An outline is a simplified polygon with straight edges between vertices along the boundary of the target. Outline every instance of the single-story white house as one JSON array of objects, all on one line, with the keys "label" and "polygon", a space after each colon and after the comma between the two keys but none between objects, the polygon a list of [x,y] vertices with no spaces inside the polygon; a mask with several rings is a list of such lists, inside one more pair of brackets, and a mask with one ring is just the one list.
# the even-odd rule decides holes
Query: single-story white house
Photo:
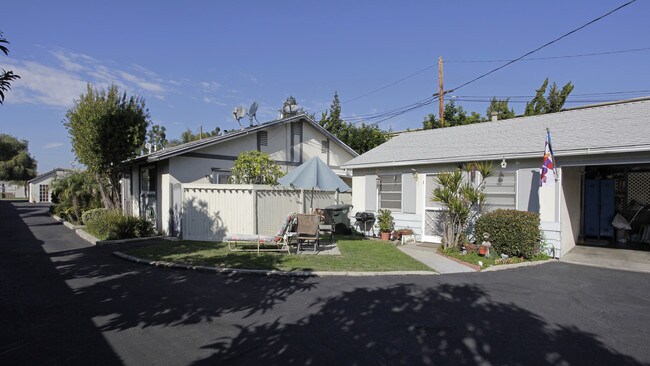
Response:
[{"label": "single-story white house", "polygon": [[60,168],[55,168],[28,181],[29,189],[29,202],[34,203],[51,203],[52,201],[50,186],[52,182],[55,178],[62,177],[72,172],[72,170]]},{"label": "single-story white house", "polygon": [[[486,180],[487,210],[502,208],[539,212],[546,241],[554,246],[556,256],[560,257],[585,240],[615,240],[617,234],[611,223],[615,213],[620,213],[629,220],[637,211],[641,210],[632,226],[632,233],[641,233],[650,222],[650,213],[642,208],[650,204],[650,97],[569,109],[556,113],[438,129],[402,133],[381,145],[345,163],[342,167],[353,172],[353,203],[355,211],[374,211],[383,208],[392,210],[397,228],[410,227],[425,242],[436,242],[441,239],[436,217],[442,207],[431,199],[436,174],[453,169],[467,162],[492,161],[496,173]],[[544,153],[546,128],[549,128],[554,152],[557,178],[550,187],[539,188],[539,177]]]},{"label": "single-story white house", "polygon": [[[162,149],[128,161],[121,182],[122,209],[128,214],[154,219],[157,230],[165,235],[175,236],[179,234],[182,203],[181,183],[228,184],[231,170],[239,154],[243,152],[256,150],[266,152],[286,173],[310,158],[317,156],[351,185],[351,180],[339,166],[358,155],[357,153],[306,115],[299,115],[276,120],[169,148]],[[280,218],[284,217],[286,212],[278,213]]]}]

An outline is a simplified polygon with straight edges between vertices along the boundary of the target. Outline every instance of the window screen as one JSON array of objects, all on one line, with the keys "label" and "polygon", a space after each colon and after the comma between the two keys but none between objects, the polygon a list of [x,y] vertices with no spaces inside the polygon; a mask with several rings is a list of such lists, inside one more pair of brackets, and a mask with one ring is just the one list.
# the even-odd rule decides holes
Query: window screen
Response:
[{"label": "window screen", "polygon": [[329,149],[329,140],[322,140],[322,145],[321,152],[324,153],[328,153]]},{"label": "window screen", "polygon": [[402,207],[402,178],[401,174],[396,174],[394,175],[380,175],[379,199],[380,203],[380,209],[389,209],[392,211],[401,211]]},{"label": "window screen", "polygon": [[261,151],[263,146],[268,146],[268,132],[266,131],[259,131],[257,134],[257,147],[258,151]]}]

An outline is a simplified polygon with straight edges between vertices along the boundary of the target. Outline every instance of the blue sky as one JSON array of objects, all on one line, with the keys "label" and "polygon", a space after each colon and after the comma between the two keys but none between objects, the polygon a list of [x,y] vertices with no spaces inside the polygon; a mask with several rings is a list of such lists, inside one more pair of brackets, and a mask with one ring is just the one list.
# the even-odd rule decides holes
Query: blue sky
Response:
[{"label": "blue sky", "polygon": [[[30,141],[30,151],[38,161],[40,174],[56,167],[69,167],[74,158],[67,133],[62,123],[67,110],[89,82],[101,88],[115,82],[122,90],[145,97],[153,122],[166,126],[168,138],[178,138],[184,129],[238,128],[232,116],[233,107],[259,101],[258,119],[263,122],[276,118],[283,101],[292,94],[301,106],[318,116],[330,105],[335,90],[341,96],[343,116],[357,116],[394,109],[424,99],[437,91],[437,66],[402,82],[352,102],[344,103],[437,63],[439,55],[445,59],[445,88],[454,87],[504,63],[462,63],[450,61],[513,59],[621,5],[625,1],[349,1],[86,1],[7,1],[3,2],[3,19],[0,29],[11,43],[9,57],[0,56],[0,66],[20,74],[0,111],[0,131]],[[650,92],[604,95],[581,94],[650,90],[650,50],[607,55],[518,62],[452,94],[466,110],[484,114],[489,103],[470,101],[495,96],[530,96],[546,77],[562,85],[571,80],[576,85],[569,106],[649,94]],[[650,48],[649,1],[639,1],[531,56],[547,57]],[[424,115],[437,112],[437,105],[431,105],[380,123],[381,128],[397,130],[420,127]],[[511,103],[519,114],[524,103]]]}]

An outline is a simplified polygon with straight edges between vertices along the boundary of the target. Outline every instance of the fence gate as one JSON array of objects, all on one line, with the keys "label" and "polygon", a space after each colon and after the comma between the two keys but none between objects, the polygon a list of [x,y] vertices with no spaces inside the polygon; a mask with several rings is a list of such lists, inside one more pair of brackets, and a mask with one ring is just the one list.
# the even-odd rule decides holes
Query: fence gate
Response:
[{"label": "fence gate", "polygon": [[433,242],[440,243],[442,239],[443,227],[442,219],[446,210],[442,204],[432,201],[433,191],[438,185],[435,180],[436,174],[427,174],[424,181],[425,187],[423,196],[425,201],[423,205],[424,209],[422,228],[422,236],[421,240],[425,242]]}]

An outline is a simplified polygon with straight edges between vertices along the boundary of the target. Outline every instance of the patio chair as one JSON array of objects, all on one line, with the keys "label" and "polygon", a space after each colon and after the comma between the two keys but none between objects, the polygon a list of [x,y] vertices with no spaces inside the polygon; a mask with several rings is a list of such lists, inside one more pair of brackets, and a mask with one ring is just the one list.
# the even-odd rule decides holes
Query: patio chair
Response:
[{"label": "patio chair", "polygon": [[260,252],[277,251],[291,253],[290,247],[291,233],[290,233],[296,224],[296,218],[297,214],[293,213],[288,215],[280,229],[274,236],[260,235],[232,234],[224,237],[223,241],[227,242],[229,251],[257,251],[258,255]]},{"label": "patio chair", "polygon": [[319,241],[319,229],[320,219],[319,215],[313,214],[297,214],[297,220],[298,222],[296,231],[297,233],[298,251],[301,251],[305,245],[309,246],[313,246],[313,250],[315,253],[318,249]]}]

